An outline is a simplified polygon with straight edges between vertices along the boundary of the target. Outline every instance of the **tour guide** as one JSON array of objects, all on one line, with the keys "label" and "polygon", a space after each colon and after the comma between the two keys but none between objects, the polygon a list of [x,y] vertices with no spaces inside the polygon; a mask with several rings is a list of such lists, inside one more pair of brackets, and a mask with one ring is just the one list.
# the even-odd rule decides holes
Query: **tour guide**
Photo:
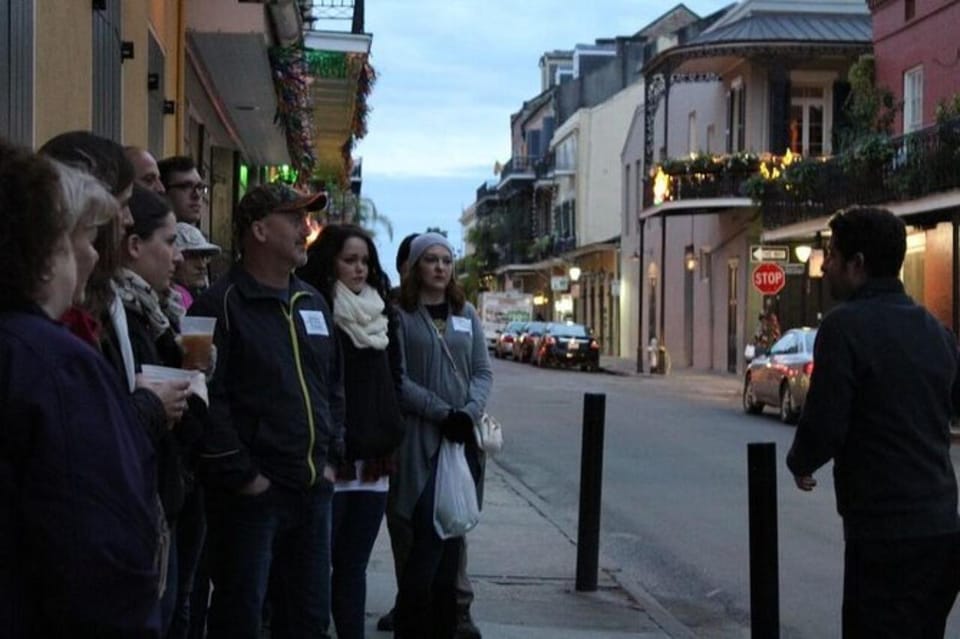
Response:
[{"label": "tour guide", "polygon": [[837,508],[843,519],[846,547],[842,622],[844,638],[942,638],[946,619],[955,599],[960,578],[956,477],[951,463],[949,425],[957,405],[958,352],[955,337],[933,316],[907,296],[898,277],[906,250],[904,222],[886,210],[861,208],[838,213],[829,223],[833,236],[822,268],[833,297],[844,302],[827,314],[817,334],[814,354],[815,366],[807,400],[787,462],[799,489],[809,491],[817,485],[811,474],[833,458]]},{"label": "tour guide", "polygon": [[208,486],[209,561],[214,588],[209,619],[209,639],[256,639],[260,636],[261,616],[269,580],[272,606],[271,626],[280,636],[328,637],[330,563],[329,548],[333,470],[342,458],[344,405],[340,355],[329,308],[318,291],[291,274],[293,269],[305,265],[309,209],[319,196],[305,197],[286,185],[274,184],[254,187],[238,204],[235,220],[242,260],[193,304],[190,315],[216,317],[217,368],[210,385],[210,421],[202,452]]}]

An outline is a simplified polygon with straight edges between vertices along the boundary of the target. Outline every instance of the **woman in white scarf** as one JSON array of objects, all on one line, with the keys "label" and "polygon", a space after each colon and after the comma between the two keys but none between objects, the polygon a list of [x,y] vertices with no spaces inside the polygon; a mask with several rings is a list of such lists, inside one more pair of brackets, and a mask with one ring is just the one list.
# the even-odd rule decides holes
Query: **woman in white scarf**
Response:
[{"label": "woman in white scarf", "polygon": [[338,469],[333,506],[331,607],[338,637],[342,639],[362,639],[364,635],[366,568],[385,510],[392,466],[392,453],[401,442],[404,431],[398,398],[401,366],[395,313],[387,301],[388,281],[382,271],[374,244],[366,231],[354,225],[331,225],[324,229],[316,244],[311,247],[307,264],[297,275],[318,289],[332,306],[336,332],[343,352],[346,411],[346,463]]}]

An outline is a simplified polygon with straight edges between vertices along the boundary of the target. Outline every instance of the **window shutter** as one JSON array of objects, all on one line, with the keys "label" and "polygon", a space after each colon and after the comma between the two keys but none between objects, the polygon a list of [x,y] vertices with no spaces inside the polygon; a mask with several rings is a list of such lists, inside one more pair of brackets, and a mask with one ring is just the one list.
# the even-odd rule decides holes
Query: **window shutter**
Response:
[{"label": "window shutter", "polygon": [[33,96],[34,0],[0,0],[0,134],[15,143],[30,147],[34,146],[33,133]]},{"label": "window shutter", "polygon": [[93,132],[117,142],[121,142],[121,41],[120,34],[122,29],[120,0],[104,0],[105,8],[92,10],[93,30],[93,92]]}]

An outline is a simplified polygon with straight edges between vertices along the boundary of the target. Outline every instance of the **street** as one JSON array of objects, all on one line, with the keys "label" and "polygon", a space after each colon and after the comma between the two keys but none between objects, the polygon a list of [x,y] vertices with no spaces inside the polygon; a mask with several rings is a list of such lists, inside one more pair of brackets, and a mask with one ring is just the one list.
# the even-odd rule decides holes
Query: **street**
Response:
[{"label": "street", "polygon": [[[749,558],[746,445],[751,442],[776,442],[778,467],[781,636],[787,639],[839,637],[843,563],[842,526],[836,511],[830,467],[817,472],[818,487],[810,494],[797,491],[784,462],[795,428],[781,424],[773,413],[758,417],[743,415],[736,383],[732,379],[708,374],[661,377],[626,377],[561,370],[545,370],[508,361],[493,360],[495,386],[488,409],[503,422],[507,445],[497,461],[548,504],[550,515],[576,538],[583,392],[606,393],[606,417],[600,565],[616,567],[621,582],[636,582],[698,636],[714,638],[749,637]],[[955,607],[946,636],[960,636],[960,610]]]}]

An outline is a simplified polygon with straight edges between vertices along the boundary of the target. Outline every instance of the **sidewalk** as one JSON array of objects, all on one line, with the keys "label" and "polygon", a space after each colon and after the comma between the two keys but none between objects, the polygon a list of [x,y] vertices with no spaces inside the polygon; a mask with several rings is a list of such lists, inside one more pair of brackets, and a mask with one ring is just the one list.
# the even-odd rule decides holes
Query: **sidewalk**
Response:
[{"label": "sidewalk", "polygon": [[644,361],[644,373],[636,373],[636,359],[600,355],[600,369],[610,374],[636,377],[678,385],[692,384],[701,385],[706,384],[718,390],[733,392],[739,395],[742,391],[743,378],[736,374],[678,368],[672,368],[667,375],[653,374],[649,372],[648,363]]},{"label": "sidewalk", "polygon": [[[575,590],[576,546],[571,536],[550,519],[544,503],[492,460],[487,465],[484,507],[478,527],[469,534],[469,572],[476,596],[472,609],[474,619],[486,639],[690,639],[695,636],[646,593],[632,586],[628,590],[615,579],[615,566],[606,565],[601,555],[598,592],[580,593]],[[367,618],[367,636],[371,639],[392,637],[390,633],[378,632],[375,628],[378,617],[392,606],[395,593],[394,569],[385,524],[377,540],[368,569]]]}]

